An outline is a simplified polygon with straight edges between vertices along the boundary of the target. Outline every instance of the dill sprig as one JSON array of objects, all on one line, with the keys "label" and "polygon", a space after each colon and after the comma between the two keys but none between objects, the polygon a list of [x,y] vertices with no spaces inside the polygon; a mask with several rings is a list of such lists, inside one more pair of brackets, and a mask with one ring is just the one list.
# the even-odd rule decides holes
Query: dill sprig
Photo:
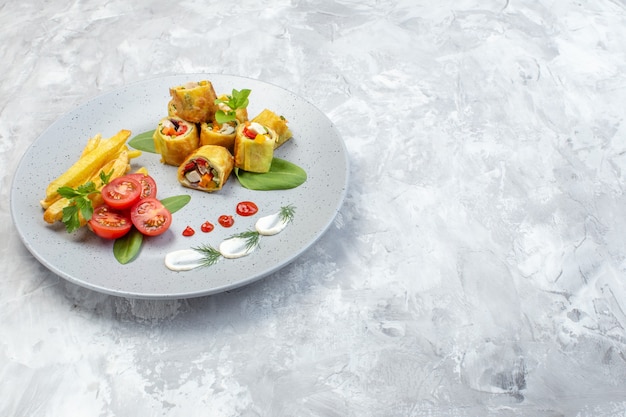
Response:
[{"label": "dill sprig", "polygon": [[248,251],[258,246],[260,239],[260,233],[252,230],[247,231],[232,235],[225,240],[236,238],[242,239],[246,241],[245,245],[245,249]]},{"label": "dill sprig", "polygon": [[295,209],[296,207],[290,204],[289,205],[281,207],[280,212],[280,217],[283,222],[288,223],[292,222],[294,218],[295,214]]},{"label": "dill sprig", "polygon": [[216,249],[210,245],[200,245],[202,246],[191,248],[194,250],[201,253],[203,255],[202,262],[202,266],[209,266],[213,265],[219,261],[222,255],[218,249]]}]

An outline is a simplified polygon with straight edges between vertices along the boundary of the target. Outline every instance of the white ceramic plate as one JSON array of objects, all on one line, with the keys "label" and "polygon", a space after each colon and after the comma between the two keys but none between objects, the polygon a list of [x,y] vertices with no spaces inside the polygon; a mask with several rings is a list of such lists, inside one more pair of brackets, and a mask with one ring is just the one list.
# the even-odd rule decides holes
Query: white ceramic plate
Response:
[{"label": "white ceramic plate", "polygon": [[[11,189],[11,212],[19,235],[26,247],[39,261],[56,274],[74,283],[97,291],[130,298],[162,299],[195,297],[229,290],[255,281],[282,268],[304,252],[323,234],[332,222],[344,199],[348,181],[348,160],[345,146],[337,130],[326,116],[302,98],[279,87],[253,79],[215,74],[185,74],[158,78],[132,84],[97,97],[57,120],[28,149],[18,166]],[[47,185],[76,161],[88,138],[98,133],[108,138],[121,129],[130,129],[135,135],[155,128],[159,120],[167,115],[169,87],[203,79],[211,80],[218,94],[229,93],[234,89],[252,89],[248,111],[250,118],[267,108],[286,116],[294,137],[275,152],[275,156],[297,164],[307,172],[307,181],[296,189],[275,191],[254,191],[243,188],[233,174],[222,190],[210,194],[184,188],[176,180],[176,168],[160,164],[158,155],[145,152],[131,163],[134,169],[144,165],[157,182],[159,198],[185,194],[192,195],[190,203],[174,214],[171,229],[159,237],[146,239],[137,258],[126,266],[117,262],[113,254],[113,242],[100,239],[85,229],[68,235],[61,223],[51,226],[44,222],[39,202],[44,196]],[[183,272],[174,272],[164,267],[164,257],[168,252],[208,244],[216,246],[226,237],[253,228],[255,220],[260,216],[277,212],[281,207],[290,204],[296,207],[295,219],[281,234],[261,238],[260,247],[246,257],[237,259],[221,259],[216,265]],[[251,217],[236,216],[235,204],[250,199],[258,205],[260,213]],[[218,226],[217,219],[222,213],[235,216],[235,225],[229,229]],[[200,232],[200,225],[207,220],[217,225],[211,233]],[[197,231],[193,237],[182,237],[182,231],[188,224]]]}]

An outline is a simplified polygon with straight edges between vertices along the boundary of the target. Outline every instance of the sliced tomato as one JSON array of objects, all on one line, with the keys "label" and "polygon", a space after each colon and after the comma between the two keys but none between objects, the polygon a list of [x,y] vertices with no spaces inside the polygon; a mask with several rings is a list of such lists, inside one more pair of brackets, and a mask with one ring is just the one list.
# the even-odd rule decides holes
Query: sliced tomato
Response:
[{"label": "sliced tomato", "polygon": [[132,222],[141,233],[148,236],[156,236],[161,234],[168,230],[171,224],[172,216],[165,206],[158,200],[152,197],[148,197],[138,201],[130,210],[130,214]]},{"label": "sliced tomato", "polygon": [[132,226],[132,222],[129,213],[125,211],[113,209],[106,205],[101,205],[95,209],[91,218],[88,223],[88,227],[98,236],[107,239],[116,239],[123,236],[128,233]]},{"label": "sliced tomato", "polygon": [[101,192],[103,200],[109,207],[117,209],[125,209],[130,207],[140,199],[142,191],[142,186],[139,181],[126,175],[114,179],[102,188]]},{"label": "sliced tomato", "polygon": [[157,188],[156,181],[149,175],[144,174],[140,173],[134,173],[130,174],[125,175],[140,182],[142,189],[141,193],[140,198],[152,197],[156,197],[157,193]]}]

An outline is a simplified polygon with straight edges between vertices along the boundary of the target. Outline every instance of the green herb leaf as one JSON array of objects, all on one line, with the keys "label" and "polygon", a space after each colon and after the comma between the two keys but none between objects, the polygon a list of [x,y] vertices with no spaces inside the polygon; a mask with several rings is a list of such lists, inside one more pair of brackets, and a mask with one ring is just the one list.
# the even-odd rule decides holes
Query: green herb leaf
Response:
[{"label": "green herb leaf", "polygon": [[135,136],[128,141],[128,145],[138,150],[153,153],[157,153],[155,148],[153,136],[155,130],[151,130],[139,134]]},{"label": "green herb leaf", "polygon": [[290,223],[293,221],[295,214],[295,209],[296,207],[290,204],[289,205],[281,207],[280,212],[280,217],[282,221],[286,223]]},{"label": "green herb leaf", "polygon": [[295,188],[304,183],[307,178],[306,172],[300,167],[288,161],[274,157],[271,164],[269,172],[265,173],[253,173],[236,168],[235,173],[241,185],[248,189],[257,190],[281,190]]},{"label": "green herb leaf", "polygon": [[225,240],[236,238],[244,239],[246,241],[245,248],[246,250],[250,250],[258,246],[260,238],[260,233],[252,230],[248,230],[231,236]]},{"label": "green herb leaf", "polygon": [[213,247],[209,245],[201,245],[203,246],[191,248],[203,254],[202,265],[205,266],[210,266],[216,263],[221,259],[222,255],[219,251]]},{"label": "green herb leaf", "polygon": [[63,208],[62,211],[63,214],[62,221],[65,225],[67,233],[70,233],[80,228],[79,209],[75,204],[73,204]]},{"label": "green herb leaf", "polygon": [[67,198],[71,204],[63,208],[63,213],[62,222],[65,224],[67,232],[72,232],[80,228],[80,221],[79,212],[86,221],[90,220],[93,213],[93,207],[88,195],[95,193],[99,193],[95,185],[91,180],[74,189],[66,186],[57,188],[57,192],[64,198]]},{"label": "green herb leaf", "polygon": [[229,112],[227,113],[222,110],[218,110],[215,114],[215,118],[216,120],[220,125],[225,123],[234,121],[236,120],[236,116],[234,112]]},{"label": "green herb leaf", "polygon": [[159,201],[167,208],[170,213],[174,213],[182,208],[189,203],[191,199],[191,195],[181,195],[175,196],[165,198]]},{"label": "green herb leaf", "polygon": [[236,110],[247,108],[249,102],[248,98],[252,90],[248,89],[245,89],[239,90],[233,89],[231,95],[226,95],[227,99],[216,99],[214,104],[225,104],[231,109],[228,111],[218,110],[215,115],[216,121],[220,124],[237,120],[236,119]]},{"label": "green herb leaf", "polygon": [[132,227],[130,231],[124,236],[115,240],[113,247],[113,253],[117,261],[122,264],[126,264],[136,258],[141,248],[143,240],[143,234],[134,227]]},{"label": "green herb leaf", "polygon": [[100,179],[102,182],[102,184],[108,184],[114,172],[113,168],[107,175],[104,171],[101,171],[99,175]]}]

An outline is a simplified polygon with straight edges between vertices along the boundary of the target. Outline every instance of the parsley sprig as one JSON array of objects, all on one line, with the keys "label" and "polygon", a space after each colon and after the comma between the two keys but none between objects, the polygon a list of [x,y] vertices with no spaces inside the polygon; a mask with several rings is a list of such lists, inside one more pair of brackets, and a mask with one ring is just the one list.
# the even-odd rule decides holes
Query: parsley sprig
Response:
[{"label": "parsley sprig", "polygon": [[[81,224],[80,215],[86,220],[90,220],[94,211],[91,199],[89,197],[93,194],[101,192],[93,181],[88,181],[74,189],[68,186],[61,187],[57,190],[60,196],[69,200],[69,204],[62,209],[63,214],[62,221],[65,225],[67,232],[70,233],[80,228]],[[107,184],[114,171],[112,171],[108,174],[101,170],[100,177],[102,184]]]},{"label": "parsley sprig", "polygon": [[225,99],[216,99],[214,104],[225,104],[231,110],[225,111],[221,109],[216,112],[215,117],[216,121],[221,124],[234,121],[236,120],[236,109],[246,109],[249,103],[248,97],[251,91],[250,89],[245,89],[239,90],[233,89],[231,95],[227,95]]}]

